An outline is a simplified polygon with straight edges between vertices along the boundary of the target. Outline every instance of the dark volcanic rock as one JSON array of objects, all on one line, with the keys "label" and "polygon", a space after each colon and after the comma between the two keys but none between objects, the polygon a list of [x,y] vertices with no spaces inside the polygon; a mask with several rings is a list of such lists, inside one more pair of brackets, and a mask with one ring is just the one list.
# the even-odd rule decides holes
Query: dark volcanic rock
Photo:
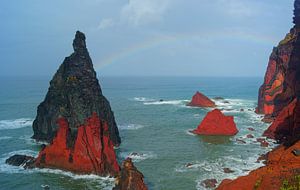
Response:
[{"label": "dark volcanic rock", "polygon": [[206,188],[215,188],[217,183],[217,180],[215,179],[207,179],[203,181],[202,180],[201,185],[204,186]]},{"label": "dark volcanic rock", "polygon": [[22,166],[26,169],[29,168],[33,168],[34,166],[35,158],[31,156],[21,155],[17,155],[19,154],[15,155],[14,155],[7,159],[5,162],[7,164],[15,166]]},{"label": "dark volcanic rock", "polygon": [[223,168],[224,173],[234,173],[234,171],[229,168]]},{"label": "dark volcanic rock", "polygon": [[33,123],[33,128],[34,132],[33,139],[51,142],[57,133],[58,127],[56,123],[58,118],[63,117],[67,119],[70,129],[68,144],[70,147],[74,142],[78,127],[84,123],[86,118],[91,117],[94,112],[97,113],[98,117],[108,123],[110,137],[116,147],[121,142],[118,130],[112,110],[108,101],[103,95],[90,57],[85,42],[85,35],[77,30],[73,45],[74,52],[68,58],[67,56],[50,82],[50,86],[44,101],[38,106],[37,115]]},{"label": "dark volcanic rock", "polygon": [[121,171],[119,174],[116,179],[116,184],[113,190],[146,190],[148,189],[144,182],[143,178],[144,178],[143,174],[137,170],[137,169],[133,164],[131,159],[129,158],[128,158],[124,161],[123,162]]}]

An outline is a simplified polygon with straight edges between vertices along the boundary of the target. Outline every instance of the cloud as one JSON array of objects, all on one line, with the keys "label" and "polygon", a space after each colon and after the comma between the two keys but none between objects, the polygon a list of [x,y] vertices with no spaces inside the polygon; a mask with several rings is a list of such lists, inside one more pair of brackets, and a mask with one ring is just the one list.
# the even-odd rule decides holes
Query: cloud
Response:
[{"label": "cloud", "polygon": [[121,21],[124,21],[135,26],[141,25],[154,22],[158,22],[162,20],[165,13],[170,3],[170,0],[130,0],[129,3],[124,6],[121,11]]},{"label": "cloud", "polygon": [[114,20],[111,18],[104,18],[106,19],[102,19],[98,27],[98,29],[104,29],[109,28],[114,26],[115,24]]}]

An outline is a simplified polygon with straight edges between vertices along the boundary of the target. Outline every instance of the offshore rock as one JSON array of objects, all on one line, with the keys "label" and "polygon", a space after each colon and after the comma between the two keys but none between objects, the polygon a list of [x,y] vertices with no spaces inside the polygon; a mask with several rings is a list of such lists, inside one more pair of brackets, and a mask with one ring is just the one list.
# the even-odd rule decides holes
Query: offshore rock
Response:
[{"label": "offshore rock", "polygon": [[198,91],[197,91],[195,95],[192,98],[191,102],[187,104],[187,106],[198,107],[216,107],[215,103],[207,97]]},{"label": "offshore rock", "polygon": [[19,154],[15,155],[14,155],[8,158],[5,162],[7,164],[15,166],[21,166],[25,168],[26,169],[33,168],[34,166],[35,158],[31,156],[21,155],[17,155]]},{"label": "offshore rock", "polygon": [[69,125],[70,131],[68,141],[68,146],[72,147],[79,127],[85,122],[86,118],[91,117],[94,112],[98,114],[96,115],[108,124],[110,138],[115,146],[119,145],[121,141],[115,119],[109,103],[102,93],[90,56],[86,47],[85,35],[77,30],[73,44],[74,53],[73,53],[68,57],[62,63],[52,79],[46,96],[43,102],[38,106],[37,115],[33,123],[33,129],[34,133],[33,138],[37,140],[51,142],[56,135],[58,128],[56,122],[58,118],[62,117],[66,119]]},{"label": "offshore rock", "polygon": [[216,109],[207,114],[203,120],[198,127],[198,128],[192,131],[194,134],[203,135],[215,135],[232,136],[237,134],[238,130],[234,121],[234,117],[232,116],[225,116],[220,110]]},{"label": "offshore rock", "polygon": [[129,158],[127,158],[124,162],[123,160],[122,168],[119,174],[116,179],[116,184],[113,190],[146,190],[148,189],[144,182],[144,177],[142,173],[138,171],[136,167],[133,164],[131,159]]},{"label": "offshore rock", "polygon": [[97,113],[94,113],[91,118],[87,118],[85,124],[78,127],[74,147],[69,148],[67,144],[67,140],[70,135],[70,129],[69,124],[66,118],[61,118],[57,121],[59,128],[57,134],[50,145],[41,150],[35,162],[36,167],[43,168],[56,168],[71,171],[76,173],[89,174],[91,173],[103,176],[116,176],[119,171],[119,166],[116,159],[113,143],[110,139],[109,129],[107,122],[100,120]]}]

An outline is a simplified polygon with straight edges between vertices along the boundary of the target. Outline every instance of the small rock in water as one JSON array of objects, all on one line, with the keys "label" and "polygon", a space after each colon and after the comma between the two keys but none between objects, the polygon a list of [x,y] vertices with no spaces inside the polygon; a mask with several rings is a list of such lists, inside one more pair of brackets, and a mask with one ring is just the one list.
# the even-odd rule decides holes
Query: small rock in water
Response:
[{"label": "small rock in water", "polygon": [[158,101],[162,102],[165,100],[161,99]]},{"label": "small rock in water", "polygon": [[246,142],[245,141],[240,139],[236,139],[236,143],[237,142],[241,144],[246,144]]},{"label": "small rock in water", "polygon": [[229,168],[223,168],[224,173],[234,173],[234,171]]},{"label": "small rock in water", "polygon": [[16,154],[18,155],[14,155],[8,158],[5,162],[7,164],[15,166],[23,166],[25,169],[29,168],[33,168],[34,166],[35,158],[31,156],[24,155],[20,155]]},{"label": "small rock in water", "polygon": [[240,109],[241,112],[244,112],[244,109]]},{"label": "small rock in water", "polygon": [[216,97],[212,99],[219,100],[224,100],[224,98],[222,97]]},{"label": "small rock in water", "polygon": [[256,162],[256,163],[260,163],[262,160],[265,165],[267,159],[267,155],[265,154],[263,154],[259,156]]},{"label": "small rock in water", "polygon": [[188,163],[187,162],[186,167],[189,168],[194,165],[192,163]]},{"label": "small rock in water", "polygon": [[133,152],[129,154],[131,155],[129,156],[138,156],[139,154],[140,153]]},{"label": "small rock in water", "polygon": [[215,188],[217,183],[217,180],[215,179],[207,179],[203,181],[202,180],[201,185],[204,186],[206,188]]},{"label": "small rock in water", "polygon": [[50,190],[50,186],[48,185],[41,185],[41,187],[45,190]]},{"label": "small rock in water", "polygon": [[223,101],[224,104],[229,104],[231,102],[227,101]]},{"label": "small rock in water", "polygon": [[270,144],[266,141],[264,139],[261,143],[261,147],[268,147],[269,145]]},{"label": "small rock in water", "polygon": [[266,140],[263,138],[258,138],[256,139],[258,143],[259,141],[260,143]]},{"label": "small rock in water", "polygon": [[250,127],[250,128],[247,129],[250,131],[255,131],[255,129]]},{"label": "small rock in water", "polygon": [[295,149],[291,152],[296,156],[300,156],[300,150],[299,149]]},{"label": "small rock in water", "polygon": [[247,138],[253,138],[255,137],[251,134],[249,134],[248,133]]}]

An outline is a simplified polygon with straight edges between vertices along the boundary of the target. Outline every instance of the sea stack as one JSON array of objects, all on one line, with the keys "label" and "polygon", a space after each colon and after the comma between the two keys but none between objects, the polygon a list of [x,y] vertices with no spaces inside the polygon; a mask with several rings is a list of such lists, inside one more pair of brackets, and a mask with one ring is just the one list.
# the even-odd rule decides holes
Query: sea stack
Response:
[{"label": "sea stack", "polygon": [[[246,176],[239,177],[234,180],[225,179],[216,190],[224,190],[239,189],[250,190],[254,189],[258,190],[271,189],[296,189],[299,187],[300,175],[300,140],[300,105],[299,101],[300,93],[300,40],[298,36],[300,31],[300,0],[295,0],[294,21],[295,25],[285,39],[281,41],[276,52],[275,60],[269,65],[265,79],[269,78],[267,82],[260,89],[259,105],[257,111],[268,116],[272,116],[275,120],[272,124],[264,133],[265,136],[275,139],[282,144],[267,154],[266,166],[257,169],[251,172]],[[274,82],[280,78],[280,83]]]},{"label": "sea stack", "polygon": [[207,114],[203,120],[196,129],[192,131],[194,134],[201,135],[213,135],[228,136],[232,136],[238,134],[238,130],[234,121],[234,117],[232,116],[225,116],[220,110],[216,109]]},{"label": "sea stack", "polygon": [[35,167],[44,168],[54,168],[66,170],[78,173],[88,174],[91,173],[104,176],[116,176],[120,170],[115,154],[114,145],[120,145],[120,139],[113,113],[107,100],[102,94],[90,56],[86,47],[85,35],[77,30],[73,44],[74,53],[66,57],[51,81],[49,89],[45,99],[38,107],[37,116],[33,124],[34,135],[33,138],[50,142],[50,144],[43,147],[34,163]]},{"label": "sea stack", "polygon": [[198,91],[197,91],[195,95],[192,98],[191,102],[187,104],[187,106],[196,107],[216,107],[215,102],[214,102],[207,97],[203,94]]},{"label": "sea stack", "polygon": [[33,138],[39,141],[44,141],[51,142],[56,135],[59,127],[56,122],[60,118],[65,118],[68,124],[70,130],[68,134],[68,147],[73,147],[76,137],[78,128],[83,125],[88,118],[92,117],[94,113],[103,121],[107,123],[109,132],[110,138],[114,145],[117,146],[121,143],[118,130],[112,110],[108,101],[103,95],[90,57],[86,47],[85,36],[82,32],[77,31],[73,43],[74,54],[73,52],[68,58],[67,56],[55,74],[50,83],[50,86],[44,101],[38,106],[37,115],[33,123],[33,129],[34,133]]}]

